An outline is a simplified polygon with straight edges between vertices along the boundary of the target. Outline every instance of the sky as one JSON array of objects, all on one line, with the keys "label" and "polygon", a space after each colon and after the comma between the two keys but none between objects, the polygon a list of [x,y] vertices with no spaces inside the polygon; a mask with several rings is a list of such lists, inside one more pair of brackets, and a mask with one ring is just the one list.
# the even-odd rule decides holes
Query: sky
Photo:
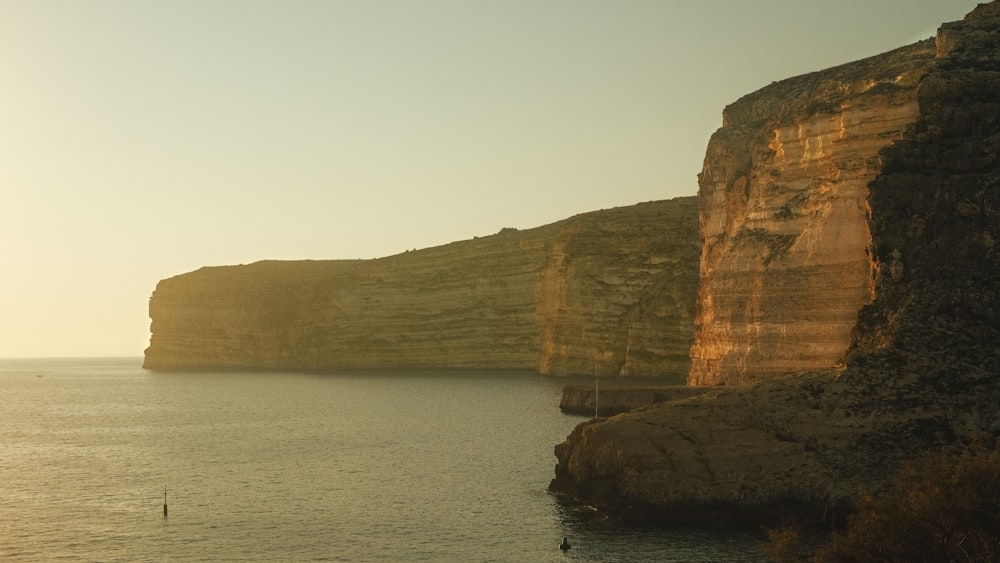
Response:
[{"label": "sky", "polygon": [[265,260],[375,258],[495,233],[506,227],[529,229],[589,211],[695,194],[708,137],[720,126],[724,106],[774,81],[874,55],[933,35],[942,22],[959,20],[977,4],[966,0],[691,0],[0,0],[0,357],[141,356],[149,338],[148,299],[159,280],[203,267]]}]

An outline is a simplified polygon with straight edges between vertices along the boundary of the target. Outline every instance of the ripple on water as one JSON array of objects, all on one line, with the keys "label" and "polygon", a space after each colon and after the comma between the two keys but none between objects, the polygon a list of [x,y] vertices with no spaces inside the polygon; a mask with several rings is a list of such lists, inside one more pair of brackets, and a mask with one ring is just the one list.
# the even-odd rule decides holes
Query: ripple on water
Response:
[{"label": "ripple on water", "polygon": [[[564,561],[761,561],[753,534],[612,528],[577,516],[545,491],[554,461],[551,447],[564,439],[579,420],[558,412],[562,383],[526,373],[483,374],[389,373],[351,375],[150,373],[140,369],[138,359],[22,363],[0,362],[0,392],[5,400],[0,426],[0,483],[5,484],[0,509],[0,560],[264,560],[393,561],[397,560]],[[563,535],[569,535],[574,548],[566,555],[556,548]],[[163,487],[168,489],[170,516],[162,517]]]}]

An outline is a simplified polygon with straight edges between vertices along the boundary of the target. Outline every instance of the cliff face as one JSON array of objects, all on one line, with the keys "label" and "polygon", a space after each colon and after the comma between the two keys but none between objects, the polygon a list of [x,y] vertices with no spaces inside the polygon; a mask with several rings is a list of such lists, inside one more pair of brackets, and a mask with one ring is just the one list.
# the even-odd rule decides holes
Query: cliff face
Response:
[{"label": "cliff face", "polygon": [[[878,153],[879,165],[867,198],[870,266],[862,285],[870,287],[870,303],[861,307],[844,360],[837,367],[767,378],[745,386],[724,387],[700,396],[581,425],[555,450],[559,461],[552,488],[628,514],[678,520],[740,518],[760,519],[791,507],[822,512],[845,505],[862,490],[878,489],[902,461],[942,447],[957,446],[977,436],[1000,438],[1000,348],[1000,258],[995,247],[1000,231],[1000,38],[1000,2],[978,6],[964,21],[945,25],[938,34],[935,62],[917,62],[924,74],[916,89],[917,114],[900,139]],[[720,357],[720,381],[742,381],[740,366]],[[760,276],[763,259],[745,261],[745,269]],[[775,139],[768,123],[758,135]],[[816,279],[815,294],[828,287]],[[771,263],[787,257],[778,251]],[[801,241],[801,234],[788,247],[789,251]]]},{"label": "cliff face", "polygon": [[725,109],[723,127],[711,137],[700,179],[702,254],[697,317],[689,383],[693,385],[739,384],[784,373],[833,366],[845,353],[858,310],[872,299],[867,203],[868,185],[882,169],[881,149],[899,138],[918,116],[917,85],[935,59],[934,40],[927,41],[828,70],[781,81],[745,97]]},{"label": "cliff face", "polygon": [[657,375],[687,372],[698,261],[697,200],[691,197],[588,213],[544,227],[521,231],[504,229],[499,234],[375,260],[345,261],[263,262],[249,265],[206,268],[161,281],[150,299],[151,339],[144,366],[153,369],[288,368],[489,368],[536,369],[544,374]]}]

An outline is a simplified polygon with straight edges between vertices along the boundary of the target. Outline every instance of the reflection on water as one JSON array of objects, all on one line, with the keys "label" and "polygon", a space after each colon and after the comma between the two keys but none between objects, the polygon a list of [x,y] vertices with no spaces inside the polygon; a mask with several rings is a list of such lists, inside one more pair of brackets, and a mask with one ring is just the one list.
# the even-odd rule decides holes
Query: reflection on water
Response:
[{"label": "reflection on water", "polygon": [[[580,419],[560,414],[558,406],[563,382],[527,373],[389,372],[321,375],[290,373],[154,373],[141,370],[139,358],[99,360],[0,360],[0,446],[0,539],[0,559],[256,560],[709,561],[763,561],[754,533],[722,531],[627,529],[586,516],[577,508],[563,506],[545,490],[555,462],[552,450]],[[163,488],[169,489],[169,518],[162,515]],[[567,535],[574,547],[564,554],[556,546]]]}]

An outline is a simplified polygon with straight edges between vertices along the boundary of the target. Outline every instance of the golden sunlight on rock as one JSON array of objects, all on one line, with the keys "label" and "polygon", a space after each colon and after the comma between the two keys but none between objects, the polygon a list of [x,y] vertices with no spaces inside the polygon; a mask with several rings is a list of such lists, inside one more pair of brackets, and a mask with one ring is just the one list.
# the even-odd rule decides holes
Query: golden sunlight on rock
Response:
[{"label": "golden sunlight on rock", "polygon": [[[1000,228],[1000,118],[996,94],[1000,89],[1000,1],[979,6],[963,21],[946,24],[947,57],[937,59],[929,41],[854,63],[780,82],[741,99],[726,110],[726,125],[711,138],[701,179],[703,254],[690,383],[716,386],[700,395],[581,424],[554,450],[559,461],[551,488],[626,517],[666,522],[773,521],[833,523],[854,506],[863,491],[880,491],[905,461],[933,452],[952,454],[981,439],[990,445],[999,437],[997,367],[1000,363],[1000,258],[992,243]],[[814,141],[843,116],[843,139],[824,138],[822,154]],[[879,83],[857,95],[836,85],[868,79]],[[919,71],[924,76],[916,89],[893,79]]]},{"label": "golden sunlight on rock", "polygon": [[263,262],[249,265],[206,268],[161,281],[151,299],[152,336],[144,364],[151,369],[286,368],[324,369],[347,368],[465,368],[536,369],[543,374],[627,375],[644,376],[687,373],[698,260],[697,199],[690,197],[587,213],[543,227],[522,231],[504,229],[498,234],[373,260],[347,261]]},{"label": "golden sunlight on rock", "polygon": [[745,97],[725,109],[726,125],[712,136],[700,180],[702,251],[702,276],[689,382],[693,385],[741,384],[789,372],[834,366],[847,350],[858,310],[872,299],[868,287],[874,271],[869,255],[866,203],[868,185],[882,169],[878,151],[900,137],[919,115],[915,83],[900,86],[896,78],[904,73],[925,72],[935,59],[932,41],[926,41],[885,54],[820,72],[784,80]]}]

